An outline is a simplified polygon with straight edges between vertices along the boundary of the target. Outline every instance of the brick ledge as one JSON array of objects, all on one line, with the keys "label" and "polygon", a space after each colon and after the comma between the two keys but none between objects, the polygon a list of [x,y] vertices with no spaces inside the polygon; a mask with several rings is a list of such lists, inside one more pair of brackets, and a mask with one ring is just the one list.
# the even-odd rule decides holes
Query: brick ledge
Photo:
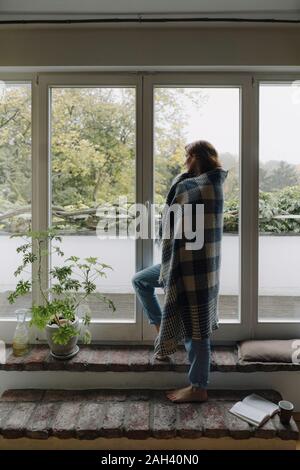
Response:
[{"label": "brick ledge", "polygon": [[[282,426],[277,415],[260,428],[256,428],[230,414],[228,410],[234,403],[253,391],[246,390],[240,391],[220,390],[210,391],[210,400],[205,403],[172,403],[165,396],[164,392],[160,390],[41,390],[7,390],[0,399],[0,436],[9,439],[25,437],[33,439],[47,439],[52,436],[61,439],[78,439],[89,440],[101,437],[109,438],[124,437],[131,439],[146,439],[151,437],[166,439],[177,437],[190,438],[208,437],[213,438],[229,437],[236,439],[260,438],[265,439],[297,440],[300,436],[297,426],[293,418],[289,426]],[[258,390],[257,393],[275,402],[281,400],[281,394],[272,390]]]},{"label": "brick ledge", "polygon": [[[6,363],[0,365],[0,370],[11,371],[62,371],[60,370],[76,372],[92,371],[96,372],[113,371],[117,372],[164,371],[187,372],[189,367],[187,354],[183,347],[170,356],[170,361],[158,361],[153,358],[153,347],[149,346],[99,346],[95,345],[87,346],[81,346],[80,351],[74,358],[66,361],[57,360],[50,356],[48,345],[34,345],[27,355],[23,357],[15,357],[10,346],[7,351],[7,358]],[[212,357],[211,370],[219,372],[253,372],[262,371],[266,372],[283,371],[300,371],[300,364],[284,363],[264,363],[242,362],[238,360],[237,349],[235,346],[214,346],[212,350]]]}]

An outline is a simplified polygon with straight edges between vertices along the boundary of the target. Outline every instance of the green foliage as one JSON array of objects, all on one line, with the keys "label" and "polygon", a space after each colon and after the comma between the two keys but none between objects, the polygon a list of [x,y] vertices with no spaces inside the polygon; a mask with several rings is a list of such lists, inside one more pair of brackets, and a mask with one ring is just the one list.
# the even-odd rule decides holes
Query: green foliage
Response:
[{"label": "green foliage", "polygon": [[[113,90],[104,88],[90,89],[71,89],[57,89],[53,95],[52,146],[52,164],[53,204],[69,209],[95,207],[101,200],[112,201],[120,194],[126,194],[130,200],[134,200],[135,156],[135,96],[132,89]],[[60,218],[55,217],[55,223],[61,224]],[[88,217],[82,222],[89,224]]]},{"label": "green foliage", "polygon": [[30,281],[26,281],[20,280],[17,284],[15,290],[8,295],[8,300],[10,304],[13,304],[19,296],[21,296],[25,295],[30,292],[31,288],[31,284]]},{"label": "green foliage", "polygon": [[73,337],[78,336],[78,329],[72,325],[67,324],[63,324],[54,332],[52,337],[55,344],[66,345]]},{"label": "green foliage", "polygon": [[[126,195],[130,204],[135,201],[135,178],[136,144],[136,124],[135,91],[131,88],[90,88],[57,88],[52,91],[51,142],[52,218],[53,226],[68,232],[82,232],[96,230],[99,217],[89,211],[106,202],[114,204],[120,195]],[[0,103],[0,212],[8,214],[0,222],[0,230],[12,233],[26,231],[30,227],[31,153],[31,124],[30,93],[29,87],[17,87],[7,90],[6,99]],[[183,148],[187,138],[186,127],[183,123],[188,122],[189,116],[186,110],[186,104],[199,109],[206,101],[207,96],[192,89],[184,88],[162,88],[155,88],[155,173],[157,202],[162,203],[173,177],[183,170],[184,152]]]},{"label": "green foliage", "polygon": [[[39,305],[33,304],[31,311],[32,315],[30,325],[43,330],[47,324],[55,324],[59,327],[53,336],[53,340],[59,344],[67,344],[70,338],[81,333],[72,324],[76,317],[76,313],[80,305],[88,299],[91,294],[95,295],[110,308],[115,312],[115,306],[112,301],[97,291],[96,280],[106,275],[106,269],[113,269],[108,265],[99,261],[97,257],[87,257],[82,262],[78,256],[72,256],[63,260],[63,266],[54,266],[49,272],[51,284],[51,288],[44,288],[42,278],[42,269],[43,259],[51,254],[51,249],[55,252],[59,251],[60,255],[64,257],[64,253],[52,243],[61,242],[61,238],[52,228],[47,231],[37,232],[30,231],[21,236],[30,240],[17,248],[17,252],[22,253],[22,263],[15,272],[15,276],[19,276],[28,264],[36,263],[37,277],[32,281],[37,283],[43,302]],[[17,298],[28,293],[32,284],[28,281],[19,280],[15,290],[9,294],[8,299],[10,303],[14,303]],[[82,319],[84,330],[82,337],[86,344],[91,341],[91,335],[88,329],[91,319],[86,312]]]},{"label": "green foliage", "polygon": [[261,190],[267,192],[281,190],[287,187],[291,187],[299,184],[299,176],[296,171],[295,166],[288,163],[284,161],[276,162],[272,162],[272,161],[260,168],[260,186]]},{"label": "green foliage", "polygon": [[82,340],[83,344],[90,344],[92,339],[90,331],[87,329],[86,328],[82,336]]},{"label": "green foliage", "polygon": [[[259,228],[261,233],[300,233],[300,219],[289,217],[295,215],[300,216],[300,185],[297,186],[288,187],[278,191],[268,192],[260,192],[259,197]],[[238,233],[238,226],[239,202],[237,197],[225,200],[224,207],[224,233]]]},{"label": "green foliage", "polygon": [[54,317],[54,307],[51,303],[51,305],[34,305],[31,307],[31,311],[32,315],[31,317],[30,326],[36,326],[38,329],[43,330],[46,326]]},{"label": "green foliage", "polygon": [[239,202],[237,196],[236,198],[226,199],[225,198],[224,205],[224,232],[234,232],[232,233],[238,232],[238,228],[239,206]]},{"label": "green foliage", "polygon": [[[300,233],[300,219],[289,217],[294,215],[299,216],[300,214],[300,186],[294,186],[292,187],[288,187],[276,192],[268,193],[260,193],[260,229],[262,232],[281,233]],[[284,218],[279,218],[283,216]]]},{"label": "green foliage", "polygon": [[[30,87],[26,85],[19,86],[7,85],[6,91],[0,101],[0,212],[11,214],[10,216],[0,221],[0,230],[5,230],[11,232],[18,232],[29,229],[31,221],[30,211],[31,189],[31,100]],[[17,212],[21,209],[21,213]]]},{"label": "green foliage", "polygon": [[[96,215],[97,207],[106,202],[114,204],[119,195],[126,195],[130,202],[135,201],[135,164],[136,156],[135,93],[132,88],[70,88],[52,89],[51,179],[52,183],[52,215],[53,225],[62,230],[76,233],[96,230],[100,217]],[[0,103],[0,212],[7,215],[0,220],[0,230],[12,233],[27,232],[31,222],[31,97],[29,86],[8,86],[4,97]],[[186,109],[200,109],[209,99],[204,93],[190,88],[155,87],[154,169],[155,173],[155,203],[163,204],[172,179],[184,169],[184,146],[187,142],[187,123],[190,117]],[[260,184],[261,194],[260,209],[262,217],[261,224],[263,230],[274,232],[299,231],[298,221],[271,219],[272,215],[280,215],[280,210],[296,215],[299,198],[297,190],[293,189],[299,187],[299,172],[295,166],[283,161],[269,161],[260,165]],[[237,232],[237,200],[239,196],[239,167],[237,157],[225,152],[220,158],[229,172],[225,185],[225,231]],[[29,253],[19,274],[33,261],[34,253]],[[270,192],[275,195],[274,206],[265,199]],[[56,246],[56,254],[62,256],[60,248]],[[19,251],[26,250],[26,246],[21,246]]]},{"label": "green foliage", "polygon": [[278,195],[278,204],[279,210],[285,211],[290,214],[294,214],[296,215],[300,213],[300,185],[298,186],[288,187],[280,191]]}]

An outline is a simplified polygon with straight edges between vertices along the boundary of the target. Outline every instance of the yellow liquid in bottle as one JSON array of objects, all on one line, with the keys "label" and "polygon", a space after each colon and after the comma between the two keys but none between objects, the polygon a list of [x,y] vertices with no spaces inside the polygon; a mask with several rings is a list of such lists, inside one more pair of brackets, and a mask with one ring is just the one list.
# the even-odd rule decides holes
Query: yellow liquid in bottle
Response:
[{"label": "yellow liquid in bottle", "polygon": [[17,319],[17,323],[13,338],[12,346],[13,350],[13,354],[16,356],[22,356],[26,355],[29,350],[29,339],[28,328],[26,324],[26,315],[27,309],[17,309],[16,312]]},{"label": "yellow liquid in bottle", "polygon": [[13,352],[14,356],[18,356],[19,357],[25,355],[29,350],[29,346],[28,344],[13,342]]}]

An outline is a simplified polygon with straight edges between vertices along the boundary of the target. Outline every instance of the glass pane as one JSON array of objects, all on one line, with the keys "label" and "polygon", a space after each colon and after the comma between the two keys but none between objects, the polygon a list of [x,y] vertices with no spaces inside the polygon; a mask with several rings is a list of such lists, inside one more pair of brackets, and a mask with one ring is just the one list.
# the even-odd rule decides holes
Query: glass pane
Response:
[{"label": "glass pane", "polygon": [[[156,87],[154,95],[154,161],[155,203],[157,204],[156,227],[157,234],[159,215],[172,180],[179,173],[186,170],[183,165],[185,157],[184,145],[195,140],[207,140],[215,146],[220,155],[223,167],[229,171],[225,186],[224,227],[224,233],[222,245],[222,255],[219,308],[221,322],[239,322],[239,304],[238,300],[239,292],[239,159],[240,137],[240,88],[206,88],[202,87],[192,88]],[[159,263],[161,259],[161,251],[155,243],[154,250],[154,262]],[[162,302],[162,290],[160,296]]]},{"label": "glass pane", "polygon": [[259,227],[260,231],[259,242],[259,321],[300,321],[300,286],[299,277],[300,255],[300,170],[299,137],[300,105],[296,87],[290,84],[260,84],[260,99],[259,116],[260,122],[259,147],[260,169]]},{"label": "glass pane", "polygon": [[0,317],[10,316],[18,307],[31,307],[31,294],[19,298],[14,305],[8,303],[7,296],[15,287],[19,280],[31,281],[31,270],[29,266],[21,276],[15,277],[14,272],[21,263],[21,255],[16,253],[16,248],[26,241],[21,238],[9,238],[14,234],[20,234],[31,228],[31,89],[30,84],[17,84],[0,82],[0,246],[1,250],[0,283]]},{"label": "glass pane", "polygon": [[[136,97],[135,88],[124,87],[60,87],[51,89],[51,141],[52,179],[52,225],[58,229],[62,236],[62,249],[66,256],[78,256],[82,259],[89,257],[98,257],[100,262],[110,265],[114,270],[107,270],[107,278],[103,277],[97,283],[98,291],[110,298],[116,306],[115,313],[104,303],[95,297],[88,302],[94,319],[113,321],[135,320],[135,299],[131,282],[131,278],[135,271],[135,239],[131,237],[127,217],[127,209],[135,202],[136,114]],[[53,254],[52,266],[61,265],[61,258]],[[115,218],[107,208],[109,204],[118,211]],[[117,233],[115,237],[108,236],[107,228],[110,232]]]}]

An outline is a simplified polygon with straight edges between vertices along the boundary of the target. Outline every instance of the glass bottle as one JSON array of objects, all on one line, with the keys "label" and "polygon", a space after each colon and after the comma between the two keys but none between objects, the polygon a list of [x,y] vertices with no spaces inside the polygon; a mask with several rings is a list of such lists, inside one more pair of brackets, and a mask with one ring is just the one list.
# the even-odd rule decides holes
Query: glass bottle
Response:
[{"label": "glass bottle", "polygon": [[13,354],[16,356],[23,356],[28,352],[29,348],[29,332],[28,328],[26,324],[26,317],[29,310],[24,308],[23,309],[19,309],[15,311],[17,318],[17,324],[13,338]]}]

